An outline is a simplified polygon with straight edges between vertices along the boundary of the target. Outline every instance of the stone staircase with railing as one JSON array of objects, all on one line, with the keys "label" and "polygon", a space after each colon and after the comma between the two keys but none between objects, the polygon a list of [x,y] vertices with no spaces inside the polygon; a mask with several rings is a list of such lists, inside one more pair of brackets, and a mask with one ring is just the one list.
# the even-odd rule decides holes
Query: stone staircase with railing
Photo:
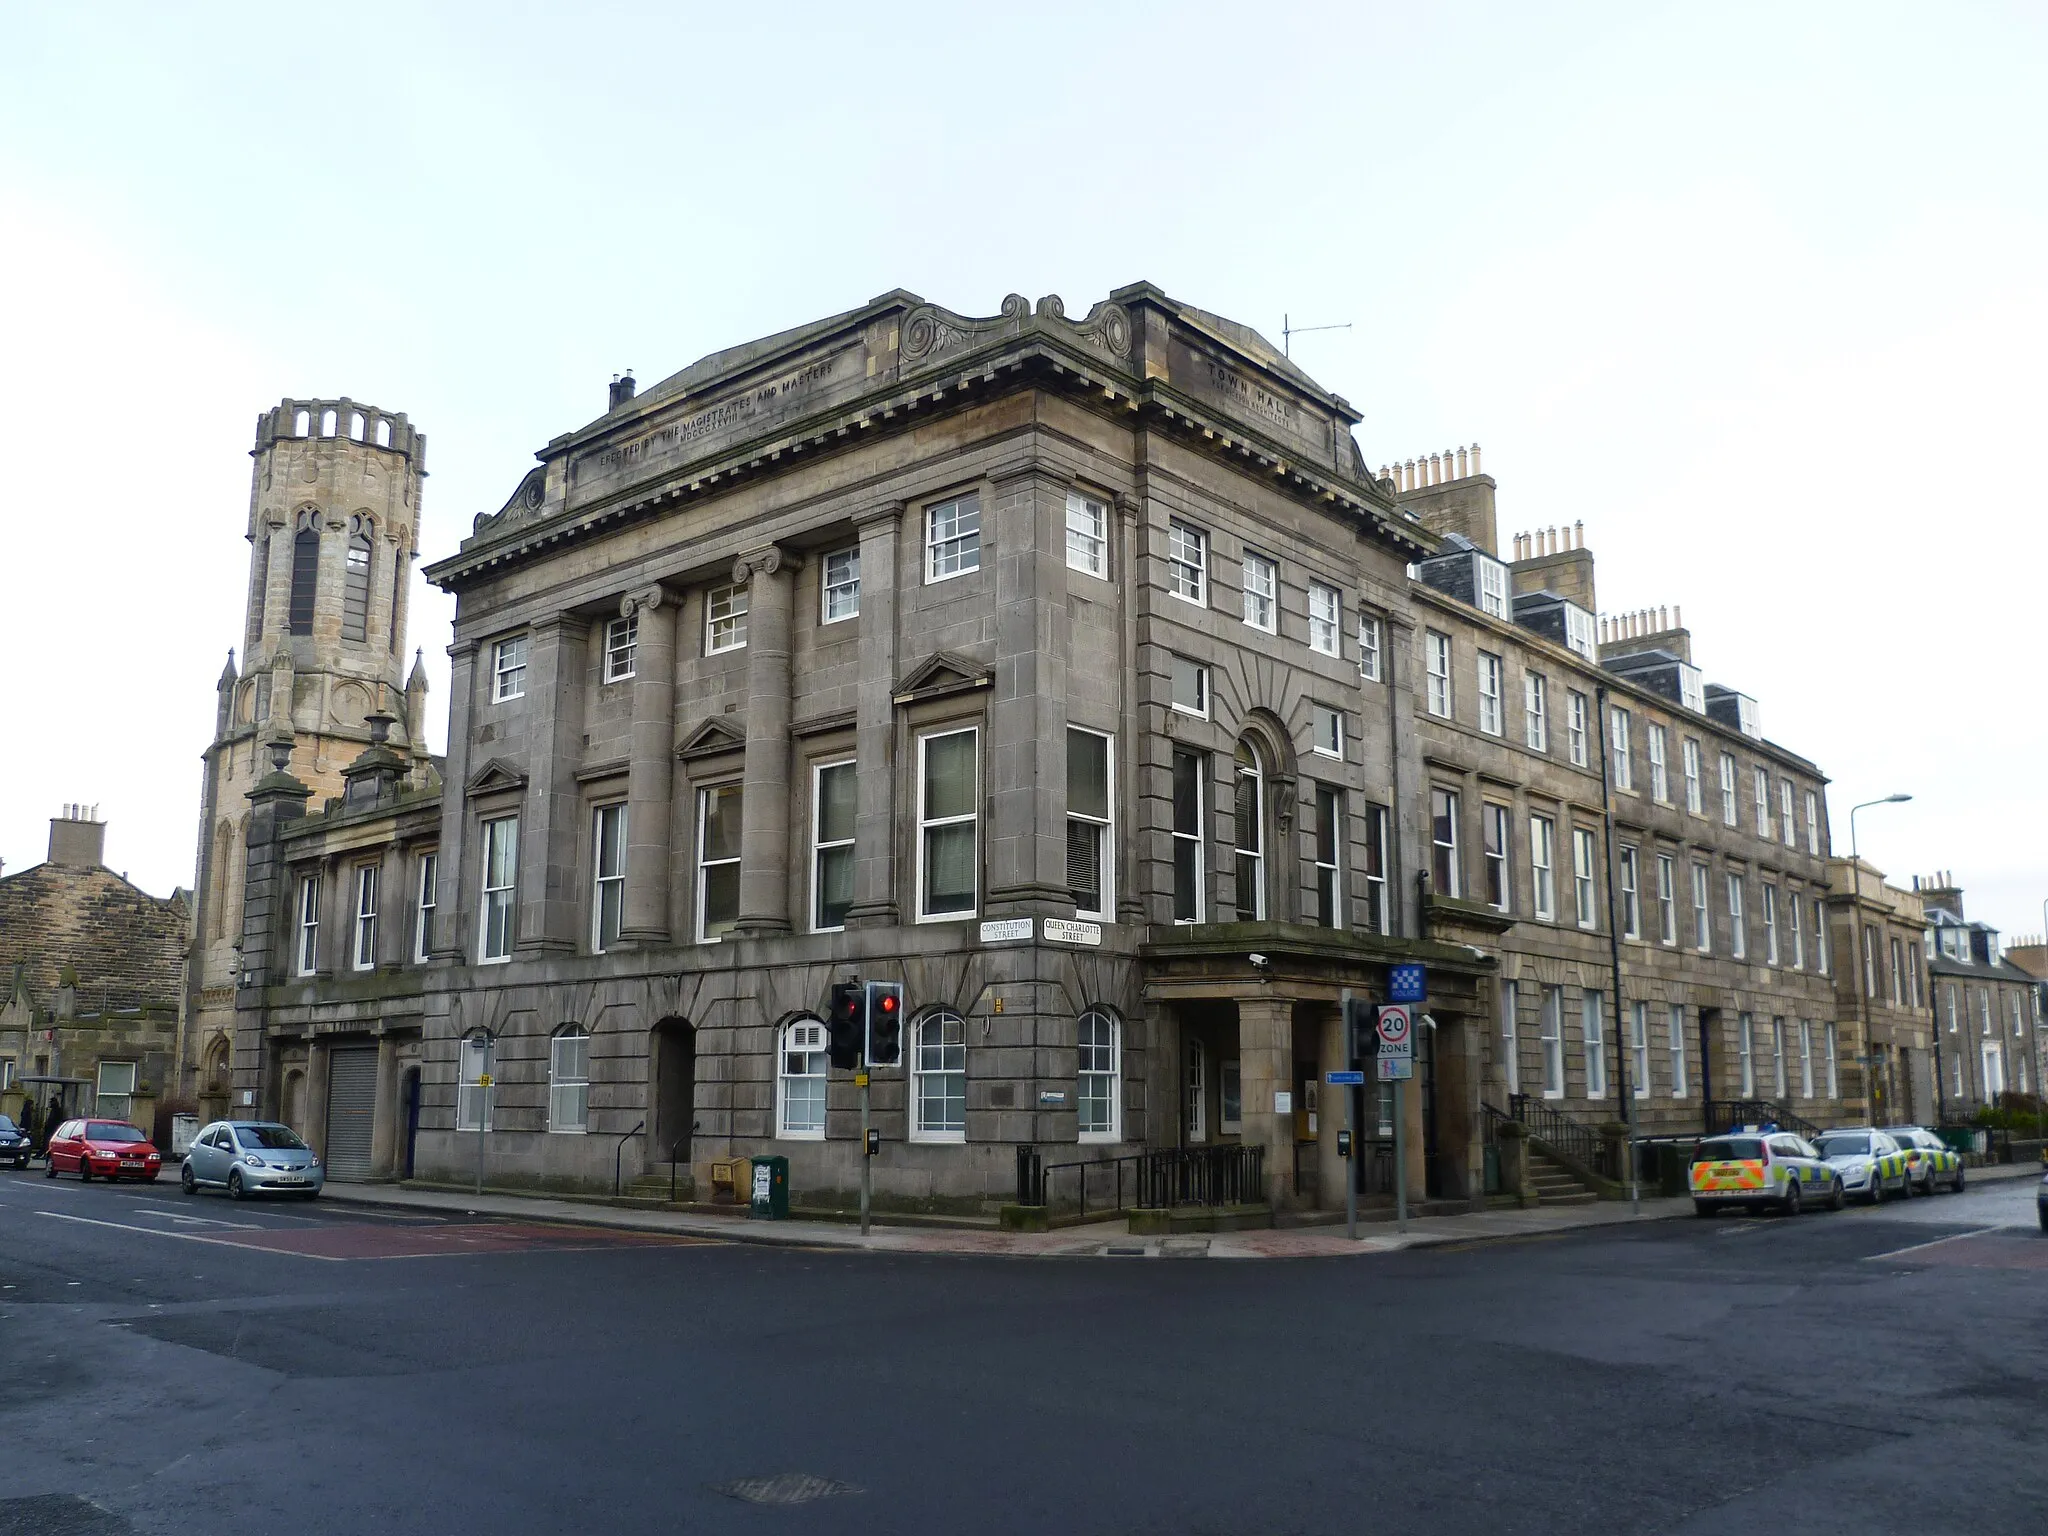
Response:
[{"label": "stone staircase with railing", "polygon": [[1532,1146],[1529,1150],[1528,1182],[1540,1206],[1592,1204],[1598,1200],[1597,1193],[1564,1167],[1545,1154],[1539,1147]]}]

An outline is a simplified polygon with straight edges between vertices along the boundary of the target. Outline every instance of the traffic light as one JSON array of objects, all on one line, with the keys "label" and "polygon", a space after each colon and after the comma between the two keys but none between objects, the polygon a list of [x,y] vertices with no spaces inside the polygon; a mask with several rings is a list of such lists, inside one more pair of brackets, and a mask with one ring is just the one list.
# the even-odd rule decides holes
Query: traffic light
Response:
[{"label": "traffic light", "polygon": [[1359,1069],[1377,1057],[1376,1014],[1375,1005],[1368,1000],[1346,997],[1343,1003],[1344,1020],[1350,1068]]},{"label": "traffic light", "polygon": [[902,1052],[901,1046],[903,991],[902,983],[885,981],[868,981],[866,985],[864,1013],[867,1037],[867,1059],[871,1066],[892,1066],[900,1064]]},{"label": "traffic light", "polygon": [[851,1071],[859,1066],[863,1031],[864,991],[859,982],[834,983],[830,990],[827,1017],[827,1053],[831,1067]]}]

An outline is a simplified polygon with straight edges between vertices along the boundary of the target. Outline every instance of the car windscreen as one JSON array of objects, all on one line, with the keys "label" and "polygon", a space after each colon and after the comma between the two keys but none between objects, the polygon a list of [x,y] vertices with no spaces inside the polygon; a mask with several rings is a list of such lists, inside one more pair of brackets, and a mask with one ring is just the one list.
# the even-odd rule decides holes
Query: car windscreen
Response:
[{"label": "car windscreen", "polygon": [[100,1122],[90,1122],[83,1135],[86,1140],[114,1143],[137,1143],[145,1141],[146,1137],[135,1127],[122,1123]]},{"label": "car windscreen", "polygon": [[8,1116],[0,1115],[0,1135],[15,1134],[18,1129]]},{"label": "car windscreen", "polygon": [[1822,1138],[1817,1145],[1823,1158],[1871,1155],[1871,1138],[1866,1135],[1836,1135]]},{"label": "car windscreen", "polygon": [[236,1136],[245,1147],[279,1150],[294,1150],[304,1148],[305,1144],[290,1128],[280,1125],[244,1125],[236,1128]]},{"label": "car windscreen", "polygon": [[1761,1138],[1726,1138],[1701,1142],[1693,1160],[1697,1162],[1736,1161],[1756,1160],[1764,1157],[1763,1144]]}]

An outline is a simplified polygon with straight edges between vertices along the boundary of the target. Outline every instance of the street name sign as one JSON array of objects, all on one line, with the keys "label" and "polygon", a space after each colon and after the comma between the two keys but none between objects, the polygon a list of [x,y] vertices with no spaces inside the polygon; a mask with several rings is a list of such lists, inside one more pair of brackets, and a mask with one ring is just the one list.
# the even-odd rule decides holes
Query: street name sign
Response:
[{"label": "street name sign", "polygon": [[1361,1070],[1336,1070],[1326,1073],[1326,1082],[1333,1086],[1359,1086],[1365,1082],[1365,1073]]}]

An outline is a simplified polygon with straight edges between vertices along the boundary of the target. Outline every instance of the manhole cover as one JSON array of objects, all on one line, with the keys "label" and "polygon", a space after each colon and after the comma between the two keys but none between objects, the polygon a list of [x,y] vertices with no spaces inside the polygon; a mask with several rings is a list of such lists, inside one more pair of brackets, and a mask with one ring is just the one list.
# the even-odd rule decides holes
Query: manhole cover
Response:
[{"label": "manhole cover", "polygon": [[768,1477],[744,1478],[711,1487],[712,1491],[747,1502],[766,1505],[796,1505],[836,1495],[862,1492],[854,1485],[813,1475],[791,1472]]}]

